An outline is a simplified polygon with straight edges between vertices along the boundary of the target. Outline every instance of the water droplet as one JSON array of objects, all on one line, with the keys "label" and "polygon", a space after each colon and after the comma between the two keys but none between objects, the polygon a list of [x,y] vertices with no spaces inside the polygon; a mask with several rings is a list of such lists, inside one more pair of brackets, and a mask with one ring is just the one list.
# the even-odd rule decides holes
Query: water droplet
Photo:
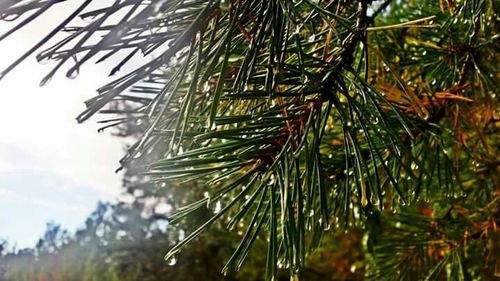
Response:
[{"label": "water droplet", "polygon": [[168,62],[168,66],[173,67],[177,67],[179,64],[179,62],[176,56],[172,56],[169,60]]},{"label": "water droplet", "polygon": [[220,3],[220,9],[223,11],[228,11],[230,9],[231,5],[231,1],[229,0],[221,0]]},{"label": "water droplet", "polygon": [[302,25],[297,25],[295,30],[294,34],[298,34],[296,35],[300,34],[301,26]]},{"label": "water droplet", "polygon": [[70,69],[66,75],[69,79],[76,79],[78,77],[79,73],[79,69],[77,68],[73,68],[71,69]]},{"label": "water droplet", "polygon": [[379,121],[378,117],[374,116],[376,115],[371,115],[370,118],[370,123],[374,124],[375,125],[379,123]]},{"label": "water droplet", "polygon": [[215,205],[214,209],[214,213],[217,214],[221,211],[222,207],[222,204],[220,200],[218,200]]},{"label": "water droplet", "polygon": [[21,14],[9,14],[5,16],[1,16],[0,19],[6,21],[13,21],[20,17]]},{"label": "water droplet", "polygon": [[181,229],[180,231],[179,229],[179,233],[178,237],[179,241],[180,241],[184,240],[185,236],[185,231]]},{"label": "water droplet", "polygon": [[49,64],[50,60],[51,62],[50,57],[46,56],[44,56],[37,60],[41,65],[45,65]]},{"label": "water droplet", "polygon": [[411,165],[411,169],[414,170],[418,170],[419,168],[417,164],[416,163],[412,163]]},{"label": "water droplet", "polygon": [[203,88],[202,92],[205,93],[209,93],[211,89],[209,83],[207,82],[205,82]]},{"label": "water droplet", "polygon": [[309,81],[309,79],[307,75],[301,75],[301,80],[302,84],[307,84]]},{"label": "water droplet", "polygon": [[315,41],[315,34],[313,34],[308,37],[308,42],[311,43]]},{"label": "water droplet", "polygon": [[207,200],[207,205],[206,203],[207,208],[210,208],[211,200],[211,198],[208,192],[206,192],[205,191],[204,196]]},{"label": "water droplet", "polygon": [[269,180],[268,185],[274,185],[275,181],[274,175],[271,175]]},{"label": "water droplet", "polygon": [[314,209],[311,209],[309,212],[309,217],[313,217],[315,213]]},{"label": "water droplet", "polygon": [[167,264],[170,266],[175,266],[177,264],[177,260],[175,256],[173,256],[167,260]]}]

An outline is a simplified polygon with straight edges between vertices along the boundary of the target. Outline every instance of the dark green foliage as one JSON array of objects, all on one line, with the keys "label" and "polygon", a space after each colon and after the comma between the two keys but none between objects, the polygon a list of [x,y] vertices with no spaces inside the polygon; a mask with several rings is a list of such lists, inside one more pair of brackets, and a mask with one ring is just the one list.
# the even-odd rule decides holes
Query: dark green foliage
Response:
[{"label": "dark green foliage", "polygon": [[[28,54],[49,43],[56,31],[69,31],[66,38],[38,54],[37,59],[57,61],[57,66],[41,83],[47,82],[67,61],[74,60],[66,75],[74,78],[82,64],[93,59],[99,62],[123,54],[121,62],[110,72],[112,76],[135,55],[154,55],[144,65],[99,89],[99,95],[86,102],[87,109],[77,118],[81,123],[97,112],[114,115],[103,122],[113,126],[123,124],[143,124],[144,131],[128,127],[129,132],[143,133],[121,162],[126,167],[145,166],[149,182],[156,184],[174,210],[166,219],[187,229],[186,237],[170,247],[165,259],[172,260],[189,243],[195,244],[209,227],[225,225],[241,239],[222,269],[223,274],[233,274],[262,242],[267,244],[265,280],[276,280],[285,267],[291,280],[307,279],[308,260],[328,248],[323,243],[345,230],[364,234],[364,254],[353,253],[354,276],[393,280],[423,279],[452,280],[491,279],[500,274],[500,263],[494,257],[499,216],[498,104],[495,99],[498,86],[498,66],[497,3],[488,0],[436,1],[297,1],[181,0],[163,1],[115,0],[95,9],[91,0],[75,6],[75,12]],[[35,16],[59,1],[35,1],[5,2],[0,8],[3,19],[23,17],[20,27],[32,19],[24,13]],[[77,16],[91,22],[71,27]],[[169,239],[156,243],[167,248]]]}]

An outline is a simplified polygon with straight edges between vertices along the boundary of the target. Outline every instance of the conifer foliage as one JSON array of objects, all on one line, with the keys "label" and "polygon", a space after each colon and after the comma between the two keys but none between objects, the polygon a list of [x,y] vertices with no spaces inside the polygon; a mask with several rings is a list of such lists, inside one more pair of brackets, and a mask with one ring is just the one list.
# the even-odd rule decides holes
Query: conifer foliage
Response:
[{"label": "conifer foliage", "polygon": [[[112,116],[101,121],[107,127],[125,124],[145,124],[146,128],[138,141],[121,161],[124,166],[145,162],[149,179],[161,187],[182,191],[190,190],[189,202],[177,203],[168,218],[171,224],[188,222],[191,216],[208,207],[213,212],[189,231],[183,240],[168,249],[165,259],[170,260],[215,222],[222,222],[232,231],[240,232],[238,245],[222,270],[226,275],[240,269],[256,241],[267,241],[266,280],[275,280],[281,268],[286,268],[291,279],[300,281],[308,258],[323,249],[326,236],[334,232],[363,230],[365,243],[365,260],[361,265],[366,277],[376,280],[492,280],[500,275],[499,249],[500,195],[498,140],[499,114],[496,93],[498,86],[498,3],[490,0],[391,1],[295,0],[124,0],[102,1],[80,0],[56,28],[0,74],[4,76],[30,55],[54,62],[54,69],[42,80],[43,85],[61,70],[70,78],[75,78],[83,64],[112,59],[119,62],[109,73],[113,76],[134,57],[144,57],[144,64],[99,89],[97,96],[85,102],[87,108],[76,118],[81,123],[98,112]],[[2,41],[63,0],[4,0],[0,5],[0,18],[17,22],[13,29],[1,36]],[[55,34],[65,33],[63,40],[54,42]]]}]

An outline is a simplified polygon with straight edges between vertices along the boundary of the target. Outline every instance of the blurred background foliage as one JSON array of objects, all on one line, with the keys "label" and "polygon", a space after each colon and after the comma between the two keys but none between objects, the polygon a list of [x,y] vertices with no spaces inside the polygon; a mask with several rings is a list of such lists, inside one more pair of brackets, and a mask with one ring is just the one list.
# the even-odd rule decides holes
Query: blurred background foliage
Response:
[{"label": "blurred background foliage", "polygon": [[[67,74],[72,77],[82,63],[103,49],[109,52],[103,59],[123,49],[149,54],[166,42],[172,42],[165,53],[132,73],[100,89],[100,96],[86,102],[88,109],[78,117],[81,122],[97,112],[120,117],[100,121],[107,127],[110,123],[117,135],[138,138],[124,159],[123,200],[115,204],[101,203],[78,232],[72,236],[53,223],[34,249],[11,250],[6,243],[1,243],[0,280],[389,280],[498,280],[500,276],[500,193],[498,79],[498,3],[492,0],[384,1],[225,1],[174,1],[153,5],[144,1],[153,11],[165,9],[165,15],[151,18],[149,24],[158,28],[150,37],[141,36],[145,25],[131,21],[119,43],[110,37],[89,47],[77,45],[63,52],[60,44],[38,55],[64,62],[73,56],[85,54]],[[65,31],[90,33],[111,29],[95,24]],[[119,0],[115,6],[81,15],[90,18],[119,10]],[[41,7],[50,1],[32,1]],[[128,57],[111,72],[117,72]],[[125,1],[129,6],[143,2]],[[123,28],[123,21],[113,27]]]}]

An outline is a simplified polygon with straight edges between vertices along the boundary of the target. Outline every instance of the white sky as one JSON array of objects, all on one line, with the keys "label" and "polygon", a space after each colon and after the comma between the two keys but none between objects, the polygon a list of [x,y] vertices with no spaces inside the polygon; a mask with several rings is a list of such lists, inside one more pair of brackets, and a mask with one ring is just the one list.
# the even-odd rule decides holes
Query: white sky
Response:
[{"label": "white sky", "polygon": [[[121,175],[113,173],[123,153],[124,141],[105,133],[98,134],[96,121],[99,117],[78,125],[74,119],[84,108],[83,101],[95,95],[95,90],[109,80],[108,75],[111,65],[88,65],[82,68],[82,72],[76,80],[65,79],[63,71],[44,88],[38,86],[40,81],[53,65],[39,65],[34,58],[30,58],[0,82],[0,238],[6,238],[12,244],[17,243],[18,247],[26,247],[33,246],[44,231],[46,222],[52,220],[72,231],[83,224],[85,219],[95,207],[98,200],[111,200],[120,194]],[[52,19],[58,15],[67,12],[68,5],[61,4],[61,8],[37,20],[35,24],[0,43],[0,69],[3,69],[29,48],[56,25]],[[0,34],[10,26],[0,22]]]}]

